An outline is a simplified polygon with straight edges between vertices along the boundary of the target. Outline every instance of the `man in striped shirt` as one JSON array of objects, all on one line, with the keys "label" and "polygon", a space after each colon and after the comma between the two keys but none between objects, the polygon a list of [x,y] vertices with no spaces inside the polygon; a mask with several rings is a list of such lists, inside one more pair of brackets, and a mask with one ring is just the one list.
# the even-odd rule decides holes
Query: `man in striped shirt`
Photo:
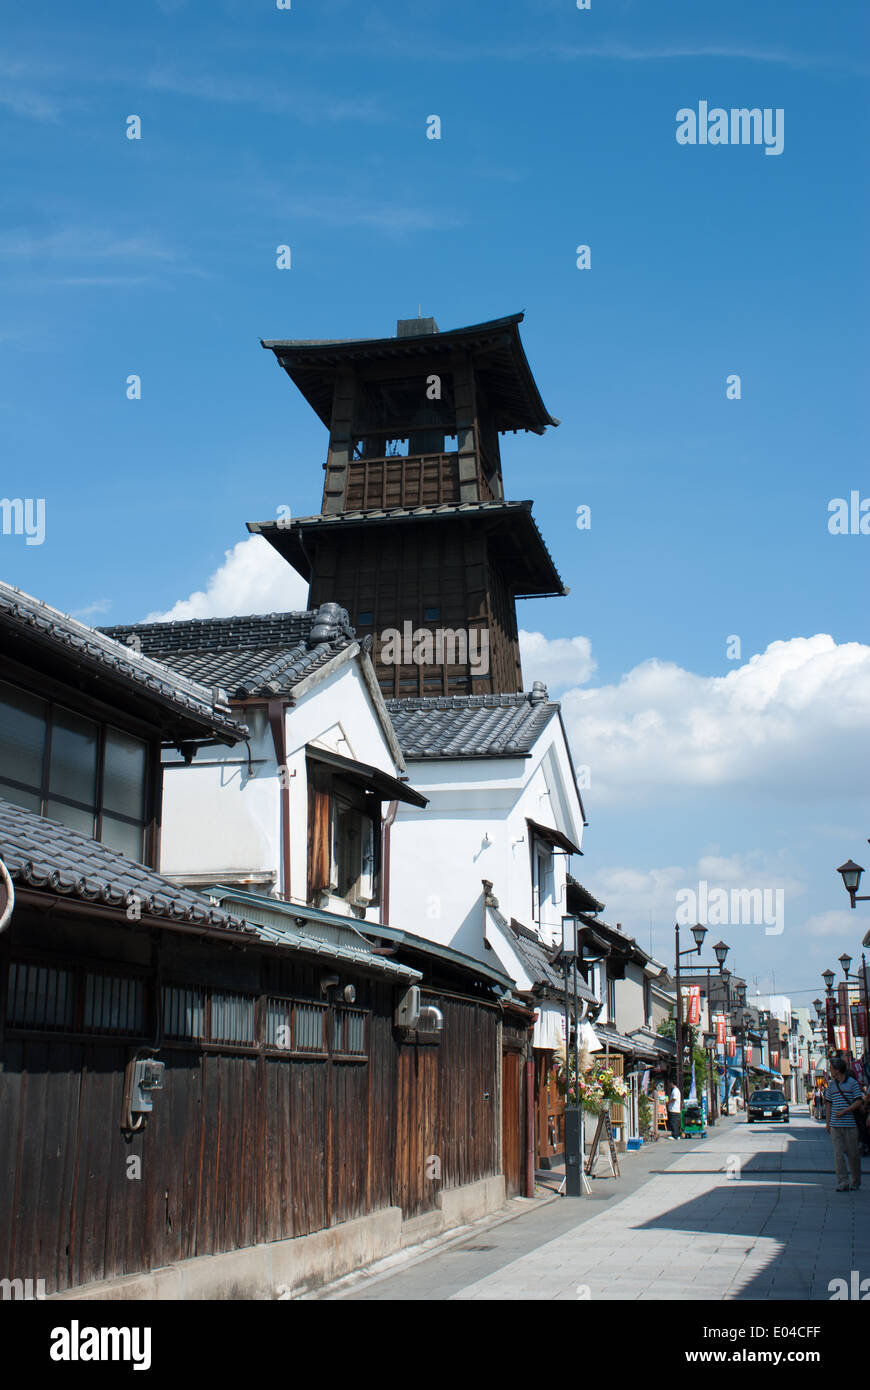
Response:
[{"label": "man in striped shirt", "polygon": [[860,1159],[858,1149],[858,1134],[855,1113],[863,1104],[861,1091],[854,1077],[848,1075],[845,1061],[838,1057],[831,1061],[831,1081],[825,1093],[826,1107],[826,1127],[832,1139],[838,1191],[857,1190],[860,1186]]}]

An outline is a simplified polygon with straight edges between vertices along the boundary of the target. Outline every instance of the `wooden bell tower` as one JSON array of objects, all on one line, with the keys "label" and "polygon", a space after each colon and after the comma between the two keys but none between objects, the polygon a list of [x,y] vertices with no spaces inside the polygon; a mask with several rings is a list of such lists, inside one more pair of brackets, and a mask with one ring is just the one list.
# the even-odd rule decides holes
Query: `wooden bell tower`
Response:
[{"label": "wooden bell tower", "polygon": [[515,600],[566,592],[531,515],[531,502],[505,500],[499,442],[501,432],[523,430],[539,434],[557,422],[545,409],[523,351],[518,328],[522,314],[442,334],[433,319],[399,320],[396,337],[370,340],[264,341],[330,431],[320,515],[284,522],[249,523],[249,530],[263,534],[310,584],[309,608],[332,601],[347,609],[358,635],[373,637],[373,659],[383,693],[389,697],[514,693],[522,689]]}]

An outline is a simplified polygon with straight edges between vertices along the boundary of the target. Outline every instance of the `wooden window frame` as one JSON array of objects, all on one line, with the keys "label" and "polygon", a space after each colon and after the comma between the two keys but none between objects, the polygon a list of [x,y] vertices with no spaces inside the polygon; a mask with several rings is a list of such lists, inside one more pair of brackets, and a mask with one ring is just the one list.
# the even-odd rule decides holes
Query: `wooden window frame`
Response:
[{"label": "wooden window frame", "polygon": [[[0,798],[6,788],[11,787],[37,797],[40,803],[40,814],[54,820],[45,808],[52,801],[92,815],[93,833],[90,837],[102,843],[104,817],[138,829],[141,835],[142,860],[132,861],[150,865],[153,859],[156,788],[160,758],[159,748],[139,730],[128,729],[122,721],[114,721],[82,701],[44,693],[17,679],[10,679],[4,674],[0,682],[0,703],[4,685],[38,701],[44,706],[44,724],[45,732],[40,783],[36,785],[25,782],[4,772],[0,781]],[[58,710],[88,720],[96,726],[97,739],[94,804],[50,790],[52,742]],[[143,812],[141,818],[130,817],[105,806],[105,768],[107,736],[110,730],[143,743],[145,751],[145,771],[143,789]]]},{"label": "wooden window frame", "polygon": [[[148,1026],[153,1020],[154,998],[154,974],[149,967],[112,963],[104,965],[100,962],[58,956],[50,952],[28,949],[17,951],[8,959],[4,1002],[6,1035],[61,1037],[68,1040],[120,1042],[134,1044],[146,1044],[153,1038],[154,1030]],[[12,1023],[8,1005],[8,996],[13,966],[50,969],[67,972],[72,976],[71,990],[73,1019],[71,1027],[40,1024]],[[145,1029],[141,1032],[96,1028],[84,1024],[87,975],[93,975],[138,981],[143,987],[143,1017]]]}]

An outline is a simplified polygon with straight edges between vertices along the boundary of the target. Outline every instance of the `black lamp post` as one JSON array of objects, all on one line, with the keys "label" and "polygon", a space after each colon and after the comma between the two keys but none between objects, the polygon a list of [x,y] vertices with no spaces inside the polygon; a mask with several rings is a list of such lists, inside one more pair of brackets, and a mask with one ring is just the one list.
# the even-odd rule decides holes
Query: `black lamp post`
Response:
[{"label": "black lamp post", "polygon": [[[582,1197],[583,1187],[582,1106],[579,1102],[579,1033],[577,1015],[577,959],[578,951],[577,934],[578,918],[566,914],[562,919],[562,943],[561,952],[564,975],[566,1060],[565,1149],[565,1196]],[[571,1100],[571,1035],[569,1017],[569,995],[568,980],[569,964],[573,971],[573,1014],[574,1030],[573,1045],[574,1101]]]},{"label": "black lamp post", "polygon": [[675,973],[676,995],[676,1022],[675,1035],[677,1058],[677,1085],[680,1095],[681,1108],[683,1101],[683,1071],[682,999],[680,981],[680,957],[700,953],[707,929],[698,922],[691,929],[696,946],[680,952],[679,924],[675,924]]},{"label": "black lamp post", "polygon": [[[838,958],[843,971],[847,986],[851,983],[857,983],[863,996],[864,1020],[864,1030],[862,1035],[864,1040],[864,1055],[866,1060],[870,1046],[868,1018],[868,988],[866,958],[863,952],[861,959],[861,973],[850,974],[852,958],[845,952]],[[859,1035],[854,1026],[853,1020],[850,1016],[849,1023],[849,1031],[853,1041]]]},{"label": "black lamp post", "polygon": [[833,982],[835,978],[834,972],[829,969],[821,973],[825,986],[826,991],[825,1006],[825,1016],[828,1054],[829,1058],[837,1053],[836,1040],[832,1018],[836,1016],[833,1000]]},{"label": "black lamp post", "polygon": [[[712,1016],[712,1007],[710,977],[711,971],[718,969],[720,977],[724,979],[725,974],[731,974],[724,970],[724,962],[730,948],[725,942],[721,941],[713,947],[717,963],[707,965],[703,964],[695,965],[693,972],[705,971],[707,979],[707,996],[708,1008]],[[711,1107],[709,1119],[711,1124],[715,1124],[718,1113],[718,1086],[712,1059],[710,1064],[710,1091]],[[696,937],[699,953],[703,936],[699,939]],[[705,933],[698,923],[693,932],[699,930]],[[710,1052],[709,1057],[713,1057],[714,1053]]]}]

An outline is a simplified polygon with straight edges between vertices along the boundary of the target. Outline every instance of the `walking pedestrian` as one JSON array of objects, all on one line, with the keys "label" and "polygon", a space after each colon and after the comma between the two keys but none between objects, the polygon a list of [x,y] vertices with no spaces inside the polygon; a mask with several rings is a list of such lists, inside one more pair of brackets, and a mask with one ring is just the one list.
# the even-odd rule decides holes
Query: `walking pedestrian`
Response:
[{"label": "walking pedestrian", "polygon": [[860,1159],[858,1149],[858,1130],[856,1120],[856,1112],[863,1102],[861,1091],[854,1077],[848,1075],[845,1061],[837,1056],[831,1062],[831,1081],[825,1094],[826,1108],[826,1129],[831,1136],[837,1180],[836,1191],[857,1190],[860,1186]]},{"label": "walking pedestrian", "polygon": [[680,1121],[682,1100],[681,1093],[675,1079],[670,1092],[668,1103],[668,1124],[672,1139],[678,1140],[680,1136]]}]

